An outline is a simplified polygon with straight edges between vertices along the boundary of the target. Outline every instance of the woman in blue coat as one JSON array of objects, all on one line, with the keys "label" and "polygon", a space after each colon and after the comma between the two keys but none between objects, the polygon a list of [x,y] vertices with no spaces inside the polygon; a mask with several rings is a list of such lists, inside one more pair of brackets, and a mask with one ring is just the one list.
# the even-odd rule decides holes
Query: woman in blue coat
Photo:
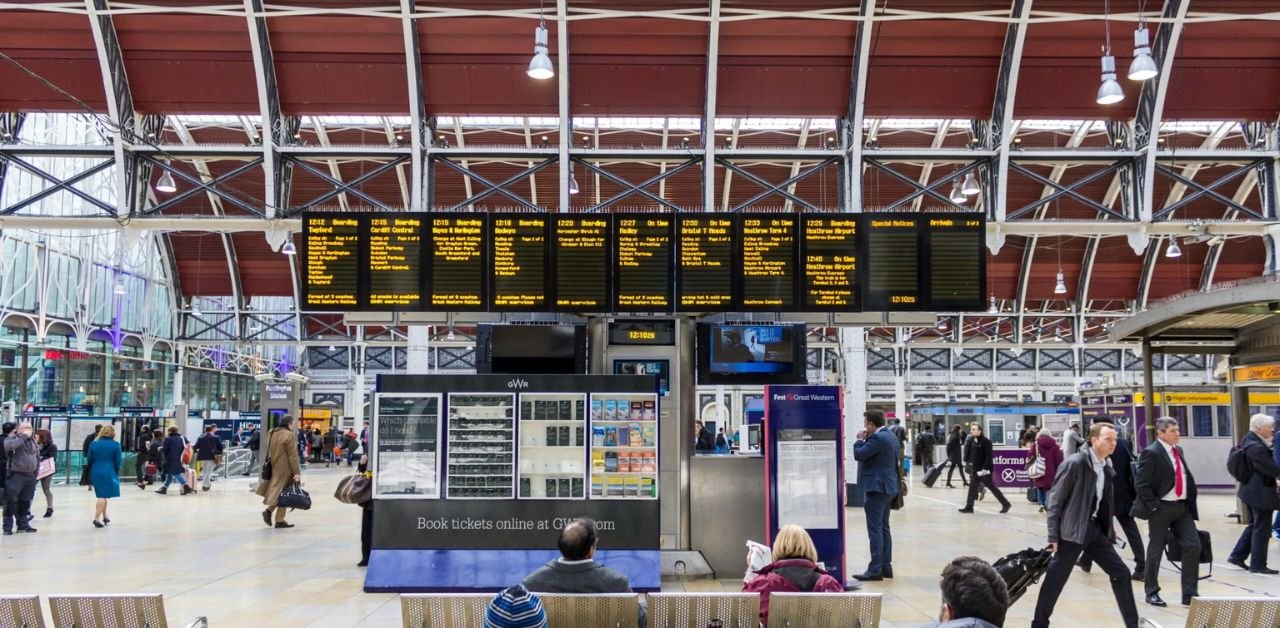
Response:
[{"label": "woman in blue coat", "polygon": [[95,513],[93,525],[99,529],[111,522],[107,515],[108,500],[120,496],[119,472],[122,466],[122,450],[120,444],[114,440],[115,430],[113,425],[104,425],[89,449],[87,463],[91,483],[96,496]]}]

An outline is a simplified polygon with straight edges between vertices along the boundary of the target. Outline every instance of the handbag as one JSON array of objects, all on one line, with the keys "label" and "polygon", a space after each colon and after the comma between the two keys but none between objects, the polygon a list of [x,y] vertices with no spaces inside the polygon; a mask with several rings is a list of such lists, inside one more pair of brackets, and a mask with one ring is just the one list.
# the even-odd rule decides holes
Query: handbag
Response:
[{"label": "handbag", "polygon": [[339,501],[347,504],[361,504],[370,500],[372,495],[372,481],[364,472],[343,477],[339,482],[333,496]]},{"label": "handbag", "polygon": [[145,476],[153,476],[159,473],[158,467],[155,463],[147,462],[145,466]]},{"label": "handbag", "polygon": [[311,499],[308,493],[300,487],[300,483],[296,482],[286,486],[277,499],[277,507],[301,510],[309,510],[311,507]]},{"label": "handbag", "polygon": [[1028,466],[1027,471],[1029,477],[1033,479],[1042,478],[1046,473],[1046,463],[1043,457],[1038,455],[1038,443],[1035,448],[1034,459]]},{"label": "handbag", "polygon": [[190,445],[186,445],[181,456],[181,460],[182,464],[186,465],[190,463],[193,457],[193,450]]},{"label": "handbag", "polygon": [[55,458],[47,458],[40,461],[37,470],[36,476],[37,480],[43,479],[52,475],[56,472]]},{"label": "handbag", "polygon": [[[1199,564],[1209,564],[1209,573],[1203,576],[1199,576],[1199,581],[1212,577],[1213,559],[1210,533],[1206,530],[1197,530],[1200,547]],[[1178,540],[1171,533],[1167,540],[1165,550],[1166,558],[1181,572],[1182,551]]]},{"label": "handbag", "polygon": [[261,467],[260,474],[260,479],[263,481],[271,481],[273,471],[271,457],[268,455]]},{"label": "handbag", "polygon": [[908,492],[908,485],[904,476],[904,469],[902,463],[897,466],[897,474],[899,482],[899,493],[892,498],[890,505],[891,510],[901,510],[905,505],[905,498]]}]

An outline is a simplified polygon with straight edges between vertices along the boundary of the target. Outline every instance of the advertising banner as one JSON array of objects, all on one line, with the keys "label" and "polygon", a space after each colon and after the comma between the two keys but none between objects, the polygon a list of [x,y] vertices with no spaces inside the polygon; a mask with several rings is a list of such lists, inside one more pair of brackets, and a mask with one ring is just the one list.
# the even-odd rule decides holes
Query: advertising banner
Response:
[{"label": "advertising banner", "polygon": [[554,548],[561,529],[574,518],[589,517],[596,521],[600,549],[659,550],[659,500],[524,500],[515,508],[510,500],[374,500],[374,547],[390,549],[505,549]]},{"label": "advertising banner", "polygon": [[993,478],[996,486],[1002,488],[1026,488],[1030,486],[1030,480],[1027,474],[1026,467],[1029,456],[1027,451],[1023,449],[1005,448],[994,448],[993,453]]}]

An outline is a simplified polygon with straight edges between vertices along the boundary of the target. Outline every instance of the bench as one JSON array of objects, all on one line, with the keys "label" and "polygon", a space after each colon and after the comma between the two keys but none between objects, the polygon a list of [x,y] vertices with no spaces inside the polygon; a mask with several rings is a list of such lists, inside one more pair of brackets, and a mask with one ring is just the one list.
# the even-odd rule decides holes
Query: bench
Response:
[{"label": "bench", "polygon": [[588,626],[595,628],[631,628],[637,626],[639,621],[638,596],[633,593],[579,594],[565,594],[535,593],[541,600],[547,615],[549,626],[553,628]]},{"label": "bench", "polygon": [[649,598],[648,623],[651,628],[705,628],[714,619],[718,619],[724,628],[758,628],[759,620],[760,596],[756,593],[650,593]]},{"label": "bench", "polygon": [[468,628],[482,625],[487,607],[496,594],[482,593],[461,593],[457,594],[400,594],[403,628]]},{"label": "bench", "polygon": [[879,626],[882,599],[882,595],[877,593],[794,593],[776,592],[770,594],[768,628],[875,628]]},{"label": "bench", "polygon": [[[1258,597],[1197,597],[1192,599],[1185,626],[1189,628],[1275,628],[1280,627],[1280,598]],[[1161,628],[1160,624],[1152,620],[1143,618],[1145,623],[1156,628]]]},{"label": "bench", "polygon": [[[634,627],[638,622],[638,598],[636,594],[558,594],[534,593],[542,602],[550,627],[594,626],[603,628]],[[400,594],[403,628],[474,628],[482,625],[487,607],[497,593],[443,593],[439,594]]]},{"label": "bench", "polygon": [[44,618],[39,596],[0,596],[0,626],[19,628],[45,628]]},{"label": "bench", "polygon": [[[54,628],[164,628],[168,626],[161,594],[119,594],[78,596],[50,595],[49,600]],[[207,618],[200,617],[187,624],[187,628],[201,627],[207,628]]]}]

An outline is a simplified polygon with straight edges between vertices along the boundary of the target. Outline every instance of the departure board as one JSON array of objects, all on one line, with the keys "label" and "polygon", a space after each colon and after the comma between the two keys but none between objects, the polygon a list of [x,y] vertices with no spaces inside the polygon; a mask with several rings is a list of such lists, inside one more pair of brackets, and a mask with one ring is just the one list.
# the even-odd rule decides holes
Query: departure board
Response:
[{"label": "departure board", "polygon": [[739,307],[743,311],[762,310],[771,311],[795,309],[797,242],[797,214],[749,214],[741,216],[739,234],[739,272],[741,297]]},{"label": "departure board", "polygon": [[668,214],[618,214],[614,216],[615,231],[614,242],[614,278],[615,288],[614,311],[627,312],[652,311],[668,312],[672,310],[674,291],[672,271],[673,253],[673,217]]},{"label": "departure board", "polygon": [[305,217],[303,230],[304,290],[304,309],[325,310],[350,310],[359,308],[361,226],[358,218],[349,214],[309,214]]},{"label": "departure board", "polygon": [[485,301],[485,255],[486,216],[482,214],[449,214],[435,216],[431,219],[430,242],[431,267],[425,292],[430,295],[427,307],[438,310],[462,310],[483,311],[487,309]]},{"label": "departure board", "polygon": [[547,305],[547,276],[548,266],[547,229],[548,221],[545,214],[524,213],[520,214],[495,214],[490,217],[490,277],[491,297],[489,301],[492,310],[513,311],[545,310]]},{"label": "departure board", "polygon": [[986,295],[986,252],[984,247],[985,227],[982,213],[955,215],[927,216],[928,232],[927,250],[929,262],[930,309],[947,310],[979,310],[984,307]]},{"label": "departure board", "polygon": [[857,215],[843,214],[828,215],[806,215],[801,217],[802,278],[801,291],[801,309],[807,311],[825,311],[854,312],[861,311],[861,296],[857,278],[859,221]]},{"label": "departure board", "polygon": [[734,221],[732,215],[699,214],[677,216],[678,256],[676,266],[677,280],[678,308],[683,311],[728,311],[733,307],[733,291]]},{"label": "departure board", "polygon": [[904,311],[924,309],[920,271],[922,267],[918,240],[918,226],[921,218],[920,214],[888,213],[866,214],[867,246],[862,265],[865,270],[864,306],[867,310]]},{"label": "departure board", "polygon": [[418,309],[422,303],[422,285],[421,268],[423,217],[419,215],[374,214],[368,217],[368,250],[366,268],[368,289],[367,304],[371,309]]},{"label": "departure board", "polygon": [[602,214],[558,215],[552,221],[550,241],[554,267],[552,278],[555,310],[571,312],[597,312],[610,310],[610,238],[612,230],[611,216]]}]

